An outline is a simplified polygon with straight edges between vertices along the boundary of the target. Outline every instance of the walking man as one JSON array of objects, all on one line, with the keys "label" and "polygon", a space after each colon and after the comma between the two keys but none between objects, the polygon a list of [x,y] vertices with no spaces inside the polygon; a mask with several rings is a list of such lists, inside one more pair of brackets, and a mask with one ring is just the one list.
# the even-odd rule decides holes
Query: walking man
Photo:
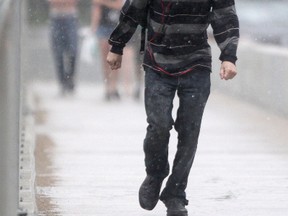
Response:
[{"label": "walking man", "polygon": [[[127,0],[122,8],[119,23],[111,35],[109,41],[112,46],[107,58],[108,63],[113,71],[121,67],[123,49],[132,36],[139,24],[145,26],[147,19],[147,36],[143,66],[145,71],[145,106],[148,124],[146,137],[144,141],[145,163],[147,175],[139,190],[139,201],[142,208],[152,210],[156,205],[159,199],[164,202],[167,209],[167,216],[187,216],[188,212],[185,207],[188,203],[185,191],[189,174],[194,158],[197,146],[203,112],[210,92],[211,54],[210,47],[207,41],[207,27],[211,24],[215,39],[221,51],[220,60],[222,62],[220,70],[220,78],[226,80],[232,79],[237,74],[235,63],[237,59],[236,54],[239,37],[239,23],[235,8],[234,0]],[[177,150],[171,172],[168,161],[168,147],[170,132],[173,126],[178,133],[178,141]],[[173,100],[176,93],[179,99],[179,105],[176,120],[172,118],[172,113]],[[168,179],[165,187],[160,194],[162,182],[169,175]]]}]

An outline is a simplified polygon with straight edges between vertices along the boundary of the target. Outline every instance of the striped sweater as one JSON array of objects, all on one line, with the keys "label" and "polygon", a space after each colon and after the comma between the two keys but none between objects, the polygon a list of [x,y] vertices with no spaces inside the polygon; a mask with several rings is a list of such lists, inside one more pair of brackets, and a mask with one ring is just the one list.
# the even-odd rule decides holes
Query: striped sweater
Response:
[{"label": "striped sweater", "polygon": [[235,8],[234,0],[126,0],[121,12],[119,23],[111,35],[109,42],[112,46],[110,51],[122,55],[124,46],[131,38],[139,24],[147,22],[147,32],[148,30],[143,67],[148,67],[156,71],[175,76],[184,74],[193,70],[193,68],[198,67],[211,71],[211,50],[207,40],[207,27],[211,24],[213,31],[214,37],[221,51],[220,60],[235,63],[237,59],[236,54],[239,37],[239,23]]}]

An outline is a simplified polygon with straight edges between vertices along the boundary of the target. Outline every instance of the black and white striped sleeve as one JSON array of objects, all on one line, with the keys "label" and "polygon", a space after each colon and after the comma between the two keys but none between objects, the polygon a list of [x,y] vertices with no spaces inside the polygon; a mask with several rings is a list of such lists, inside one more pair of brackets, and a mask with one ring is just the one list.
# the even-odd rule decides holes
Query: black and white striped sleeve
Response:
[{"label": "black and white striped sleeve", "polygon": [[213,33],[216,41],[221,51],[220,60],[223,61],[229,61],[235,64],[237,57],[236,55],[239,38],[239,22],[238,17],[236,13],[235,4],[234,0],[212,0],[213,4],[212,7],[211,25],[213,29]]},{"label": "black and white striped sleeve", "polygon": [[147,6],[148,0],[126,0],[126,1],[123,7],[122,7],[118,25],[117,25],[115,29],[112,33],[109,39],[109,44],[112,45],[111,52],[122,55],[123,53],[123,49],[128,41],[129,41],[135,32],[137,28],[138,25],[143,23],[147,18],[147,12],[146,8]]}]

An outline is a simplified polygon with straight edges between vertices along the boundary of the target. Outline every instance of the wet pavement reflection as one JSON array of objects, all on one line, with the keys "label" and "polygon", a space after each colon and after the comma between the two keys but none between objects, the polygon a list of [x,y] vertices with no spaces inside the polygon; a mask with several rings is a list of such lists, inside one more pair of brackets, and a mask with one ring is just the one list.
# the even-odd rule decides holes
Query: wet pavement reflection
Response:
[{"label": "wet pavement reflection", "polygon": [[[127,99],[108,103],[103,100],[101,87],[90,83],[81,83],[78,90],[74,96],[63,97],[59,96],[56,83],[35,83],[31,89],[33,93],[39,100],[37,107],[38,119],[36,127],[37,141],[36,145],[37,203],[39,215],[84,216],[114,215],[121,216],[134,215],[147,216],[166,215],[166,210],[160,201],[154,211],[143,211],[138,204],[138,188],[145,176],[142,146],[146,126],[144,108],[143,103]],[[207,215],[220,216],[227,215],[240,216],[283,216],[283,212],[288,212],[287,200],[288,196],[288,175],[287,171],[288,159],[287,131],[288,121],[235,98],[224,96],[215,90],[211,95],[204,116],[198,151],[191,173],[187,190],[189,202],[188,208],[190,215],[201,216]],[[172,131],[170,151],[172,156],[176,146],[176,134]]]}]

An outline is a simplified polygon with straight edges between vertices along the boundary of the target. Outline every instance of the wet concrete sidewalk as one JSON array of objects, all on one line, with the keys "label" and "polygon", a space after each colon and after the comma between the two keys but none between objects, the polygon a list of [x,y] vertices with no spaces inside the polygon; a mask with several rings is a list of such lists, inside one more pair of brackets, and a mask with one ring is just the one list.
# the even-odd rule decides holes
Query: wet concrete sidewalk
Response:
[{"label": "wet concrete sidewalk", "polygon": [[[160,201],[154,211],[146,211],[141,209],[138,203],[138,189],[145,176],[142,146],[146,128],[146,120],[143,103],[129,99],[108,103],[103,101],[102,88],[94,84],[81,84],[76,95],[72,97],[60,97],[55,83],[36,83],[32,88],[36,103],[36,187],[38,215],[57,216],[136,216],[162,216],[166,215],[164,206]],[[187,197],[189,201],[188,211],[190,216],[285,216],[288,211],[288,132],[288,121],[280,118],[259,108],[213,91],[210,97],[204,116],[197,155],[191,173],[187,190]],[[173,130],[170,147],[170,162],[176,147],[176,135]]]}]

